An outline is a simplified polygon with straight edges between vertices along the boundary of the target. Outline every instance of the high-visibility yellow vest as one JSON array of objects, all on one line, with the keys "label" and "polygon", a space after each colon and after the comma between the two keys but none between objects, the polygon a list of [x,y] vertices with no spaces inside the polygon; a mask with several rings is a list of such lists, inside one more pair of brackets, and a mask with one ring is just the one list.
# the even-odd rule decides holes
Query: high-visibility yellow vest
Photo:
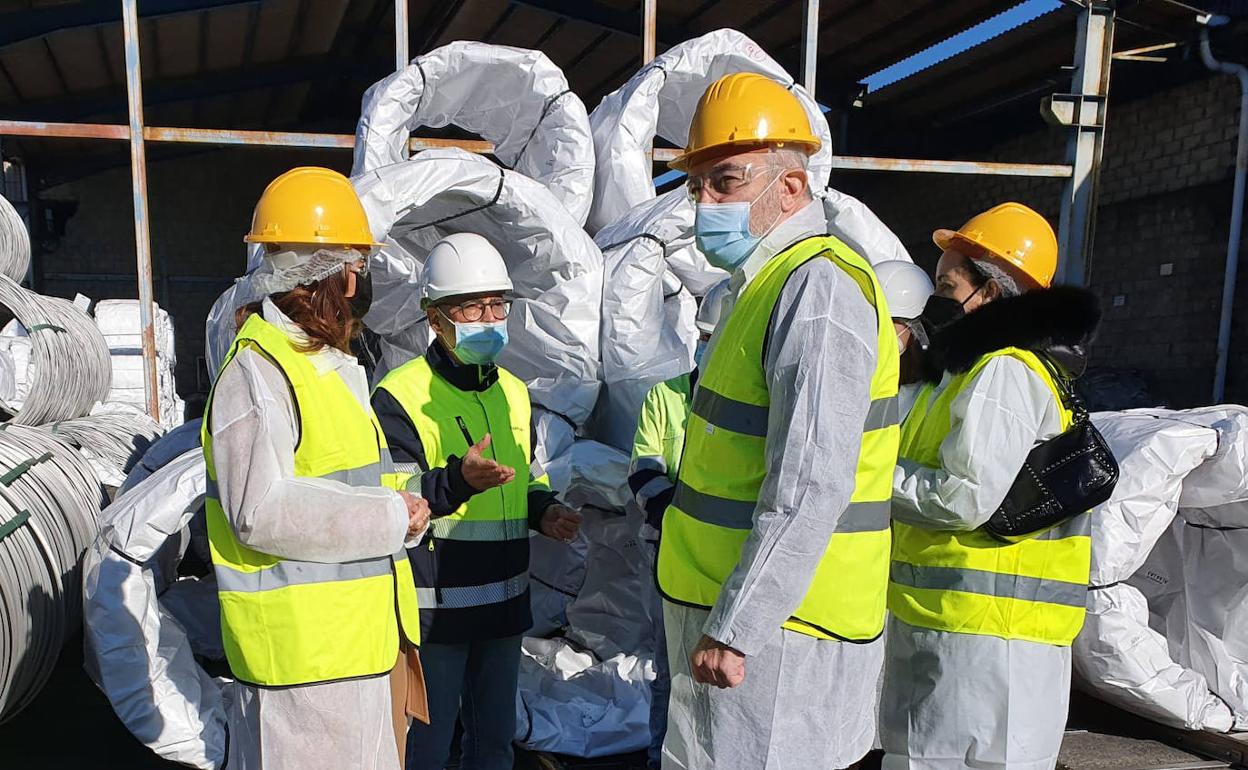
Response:
[{"label": "high-visibility yellow vest", "polygon": [[890,541],[889,520],[892,475],[898,448],[897,400],[899,359],[895,332],[882,290],[869,264],[835,237],[815,237],[803,241],[771,259],[743,292],[724,324],[698,382],[686,431],[686,443],[673,504],[666,512],[657,569],[659,589],[671,601],[702,607],[713,606],[725,580],[739,562],[742,547],[753,525],[753,514],[767,469],[765,452],[770,400],[763,364],[765,339],[774,307],[790,274],[811,259],[828,259],[856,283],[877,314],[877,364],[870,383],[871,404],[865,421],[853,492],[804,598],[784,628],[824,639],[869,640],[880,635],[884,622]]},{"label": "high-visibility yellow vest", "polygon": [[[419,617],[411,570],[404,548],[389,556],[342,563],[307,562],[281,558],[249,548],[238,541],[218,497],[210,419],[205,419],[202,434],[207,474],[206,510],[209,539],[220,601],[223,642],[232,673],[240,681],[263,686],[287,686],[385,674],[393,667],[399,652],[400,630],[411,644],[419,644]],[[227,366],[241,349],[250,349],[269,359],[283,372],[293,395],[300,430],[293,467],[297,476],[334,479],[354,486],[381,487],[383,474],[391,470],[388,447],[370,407],[362,406],[336,371],[318,375],[308,355],[300,352],[286,334],[257,315],[252,315],[239,332],[222,366]]]},{"label": "high-visibility yellow vest", "polygon": [[[933,530],[894,521],[894,545],[888,607],[895,617],[912,626],[951,632],[986,635],[1066,646],[1072,642],[1083,625],[1091,555],[1090,514],[1082,514],[1035,536],[1008,544],[980,530],[965,532]],[[942,391],[926,385],[902,427],[901,457],[930,468],[940,467],[940,447],[951,428],[951,405],[992,359],[1006,355],[1022,362],[1047,384],[1061,411],[1061,430],[1069,429],[1072,418],[1047,367],[1030,351],[1010,347],[982,357],[969,371],[952,377]],[[972,459],[973,462],[994,462],[992,456]]]},{"label": "high-visibility yellow vest", "polygon": [[[401,405],[418,433],[430,467],[443,467],[452,453],[462,458],[471,445],[490,433],[492,442],[482,455],[516,471],[516,477],[509,483],[477,493],[453,513],[431,520],[432,540],[500,541],[527,540],[529,533],[528,493],[535,490],[550,491],[547,475],[531,476],[530,414],[531,406],[526,385],[508,371],[497,366],[497,383],[479,392],[458,389],[436,373],[423,355],[389,372],[376,387],[390,393]],[[428,585],[416,585],[423,609],[459,609],[506,601],[522,595],[529,589],[526,545],[518,573],[494,575],[498,578],[469,590]],[[513,571],[502,563],[480,565],[482,572]],[[414,475],[410,472],[394,474],[394,484],[405,485]]]},{"label": "high-visibility yellow vest", "polygon": [[674,482],[679,471],[691,398],[691,376],[687,373],[653,385],[644,399],[635,435],[631,461],[635,470],[654,469]]}]

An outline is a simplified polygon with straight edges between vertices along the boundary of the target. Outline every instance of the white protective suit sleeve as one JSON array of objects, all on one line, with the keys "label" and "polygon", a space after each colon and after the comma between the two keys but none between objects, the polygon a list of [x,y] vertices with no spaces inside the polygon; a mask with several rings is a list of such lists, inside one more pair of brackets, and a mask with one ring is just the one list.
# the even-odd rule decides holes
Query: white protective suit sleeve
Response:
[{"label": "white protective suit sleeve", "polygon": [[[951,428],[940,448],[940,468],[927,468],[902,458],[895,469],[892,517],[907,524],[938,530],[971,531],[983,525],[1001,504],[1034,445],[1061,432],[1060,414],[1052,392],[1040,377],[1018,359],[1003,356],[992,359],[951,403]],[[951,379],[947,376],[937,390],[945,388]]]},{"label": "white protective suit sleeve", "polygon": [[404,544],[408,521],[405,503],[395,491],[381,487],[372,488],[354,487],[337,481],[294,476],[294,459],[297,435],[293,402],[284,376],[272,362],[245,348],[223,369],[215,388],[211,410],[211,431],[220,498],[237,538],[247,547],[282,558],[327,563],[335,563],[394,555]]},{"label": "white protective suit sleeve", "polygon": [[797,608],[805,594],[853,490],[863,427],[870,402],[870,381],[875,368],[877,328],[875,312],[852,279],[830,261],[818,258],[797,269],[789,278],[777,302],[765,348],[764,368],[771,400],[765,454],[768,471],[761,488],[752,529],[744,545],[740,561],[727,580],[705,626],[705,634],[749,656],[758,652]]}]

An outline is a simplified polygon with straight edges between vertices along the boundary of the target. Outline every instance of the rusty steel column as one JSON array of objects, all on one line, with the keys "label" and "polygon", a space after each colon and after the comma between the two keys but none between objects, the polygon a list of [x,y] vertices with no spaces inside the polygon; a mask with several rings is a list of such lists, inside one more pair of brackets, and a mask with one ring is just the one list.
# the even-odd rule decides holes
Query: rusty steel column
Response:
[{"label": "rusty steel column", "polygon": [[642,62],[643,66],[653,60],[656,55],[657,0],[643,0],[642,7],[642,27],[641,34],[643,50],[642,55]]},{"label": "rusty steel column", "polygon": [[155,313],[153,296],[152,261],[149,226],[145,148],[143,129],[143,109],[137,0],[122,0],[125,61],[126,67],[132,184],[140,314],[142,326],[142,352],[144,363],[146,401],[149,414],[159,422],[160,417],[155,334]]},{"label": "rusty steel column", "polygon": [[395,13],[394,17],[395,29],[395,67],[396,71],[404,68],[409,62],[408,19],[408,0],[395,0]]},{"label": "rusty steel column", "polygon": [[811,98],[815,100],[818,51],[819,21],[819,12],[820,0],[806,0],[802,43],[803,65],[803,83]]}]

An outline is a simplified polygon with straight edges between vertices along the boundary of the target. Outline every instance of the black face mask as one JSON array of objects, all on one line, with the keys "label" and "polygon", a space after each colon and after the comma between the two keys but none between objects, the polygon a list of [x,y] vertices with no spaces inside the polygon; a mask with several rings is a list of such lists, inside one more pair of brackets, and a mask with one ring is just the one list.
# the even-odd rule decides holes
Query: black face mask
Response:
[{"label": "black face mask", "polygon": [[977,289],[963,301],[932,294],[928,299],[919,317],[926,327],[932,331],[938,331],[966,315],[965,306],[980,290]]},{"label": "black face mask", "polygon": [[373,300],[373,288],[370,271],[356,275],[354,295],[348,299],[353,317],[358,320],[362,319],[369,311]]}]

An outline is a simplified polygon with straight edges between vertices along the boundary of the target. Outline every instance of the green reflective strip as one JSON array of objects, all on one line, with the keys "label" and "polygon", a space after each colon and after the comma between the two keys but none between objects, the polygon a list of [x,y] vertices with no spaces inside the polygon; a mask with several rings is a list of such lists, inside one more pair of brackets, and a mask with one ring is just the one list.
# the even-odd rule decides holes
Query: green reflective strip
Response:
[{"label": "green reflective strip", "polygon": [[713,426],[744,435],[766,438],[769,408],[762,406],[745,403],[720,394],[703,385],[697,388],[693,401],[691,411]]},{"label": "green reflective strip", "polygon": [[722,498],[695,490],[682,482],[678,482],[672,506],[701,522],[727,528],[748,530],[753,527],[753,517],[757,501],[745,501]]},{"label": "green reflective strip", "polygon": [[49,452],[38,457],[29,459],[17,465],[0,477],[0,483],[7,487],[23,475],[35,465],[49,460],[53,458],[53,454]]},{"label": "green reflective strip", "polygon": [[416,586],[417,602],[421,609],[460,609],[500,603],[523,595],[529,585],[529,576],[527,571],[506,580],[475,586],[443,587],[439,588]]},{"label": "green reflective strip", "polygon": [[0,525],[0,540],[1,542],[29,520],[32,514],[27,510],[20,510],[14,518]]},{"label": "green reflective strip", "polygon": [[890,501],[850,503],[838,521],[835,529],[835,533],[851,533],[872,532],[886,530],[890,527],[891,505]]},{"label": "green reflective strip", "polygon": [[436,539],[479,542],[527,539],[528,535],[528,519],[515,518],[504,520],[465,520],[448,517],[439,517],[431,520],[431,532]]},{"label": "green reflective strip", "polygon": [[898,400],[896,396],[872,400],[864,425],[864,432],[884,429],[899,424],[899,405]]},{"label": "green reflective strip", "polygon": [[285,588],[289,586],[348,581],[390,575],[392,562],[390,557],[335,564],[286,560],[279,561],[273,566],[250,572],[236,570],[217,563],[214,570],[219,591],[251,593]]},{"label": "green reflective strip", "polygon": [[961,568],[915,565],[894,560],[890,569],[892,582],[913,588],[952,591],[1081,608],[1086,604],[1087,585],[1047,579]]}]

